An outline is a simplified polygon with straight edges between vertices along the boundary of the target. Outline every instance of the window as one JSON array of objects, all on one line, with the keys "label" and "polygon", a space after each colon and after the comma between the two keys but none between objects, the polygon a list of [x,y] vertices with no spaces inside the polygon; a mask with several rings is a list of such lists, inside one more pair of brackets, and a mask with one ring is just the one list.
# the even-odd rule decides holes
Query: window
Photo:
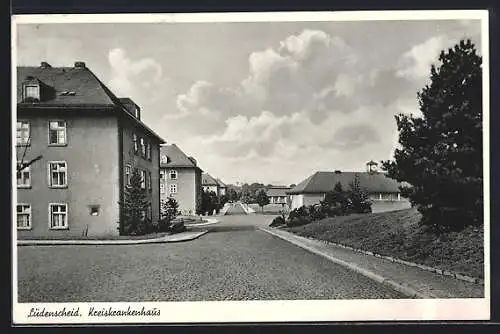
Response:
[{"label": "window", "polygon": [[144,138],[141,137],[140,140],[141,153],[142,157],[146,157],[146,150]]},{"label": "window", "polygon": [[174,180],[177,179],[177,171],[175,170],[171,170],[170,169],[169,174],[170,179]]},{"label": "window", "polygon": [[49,218],[50,228],[53,229],[64,229],[68,228],[67,205],[68,204],[49,204]]},{"label": "window", "polygon": [[128,163],[125,167],[125,179],[126,185],[130,185],[131,173],[131,165],[128,165]]},{"label": "window", "polygon": [[31,186],[30,179],[31,175],[30,170],[30,166],[28,166],[26,167],[20,171],[17,171],[17,187],[20,188],[28,188]]},{"label": "window", "polygon": [[151,155],[152,151],[151,144],[152,143],[148,142],[146,144],[146,158],[149,160],[151,160]]},{"label": "window", "polygon": [[138,146],[137,135],[135,134],[133,134],[134,149],[134,153],[136,153],[137,155],[138,151]]},{"label": "window", "polygon": [[169,162],[168,157],[166,155],[162,154],[161,154],[160,158],[160,162],[166,164]]},{"label": "window", "polygon": [[27,121],[17,121],[16,134],[16,144],[19,145],[27,145],[29,144],[30,132],[30,123]]},{"label": "window", "polygon": [[174,194],[177,193],[177,185],[175,184],[170,184],[169,189],[170,194]]},{"label": "window", "polygon": [[16,211],[17,221],[17,228],[20,229],[30,229],[31,227],[31,206],[28,204],[18,204],[17,207]]},{"label": "window", "polygon": [[24,85],[24,99],[25,99],[31,98],[40,100],[40,90],[38,85]]},{"label": "window", "polygon": [[146,171],[142,170],[140,171],[141,177],[141,188],[145,189],[146,185]]},{"label": "window", "polygon": [[160,183],[160,193],[163,194],[165,193],[165,185],[164,183]]},{"label": "window", "polygon": [[100,207],[99,205],[93,205],[89,206],[90,211],[90,215],[93,216],[97,216],[99,215],[99,211]]},{"label": "window", "polygon": [[49,124],[49,144],[52,145],[64,145],[67,143],[66,128],[66,122],[64,121],[50,121]]},{"label": "window", "polygon": [[66,162],[62,161],[60,162],[49,162],[49,186],[52,187],[66,187],[67,185],[67,166]]},{"label": "window", "polygon": [[165,174],[164,170],[160,170],[159,176],[161,180],[162,179],[164,178],[164,174]]},{"label": "window", "polygon": [[147,188],[150,190],[152,190],[152,175],[150,171],[148,171],[147,176]]}]

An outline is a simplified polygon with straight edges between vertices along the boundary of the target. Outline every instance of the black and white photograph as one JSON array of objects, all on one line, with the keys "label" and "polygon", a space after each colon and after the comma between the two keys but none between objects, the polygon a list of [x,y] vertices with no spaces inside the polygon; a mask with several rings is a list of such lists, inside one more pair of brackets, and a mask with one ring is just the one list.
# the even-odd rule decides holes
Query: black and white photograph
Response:
[{"label": "black and white photograph", "polygon": [[489,211],[489,121],[488,12],[483,10],[444,11],[310,12],[243,13],[16,15],[12,16],[12,168],[16,170],[12,177],[13,319],[18,324],[271,322],[317,321],[488,320],[490,316]]}]

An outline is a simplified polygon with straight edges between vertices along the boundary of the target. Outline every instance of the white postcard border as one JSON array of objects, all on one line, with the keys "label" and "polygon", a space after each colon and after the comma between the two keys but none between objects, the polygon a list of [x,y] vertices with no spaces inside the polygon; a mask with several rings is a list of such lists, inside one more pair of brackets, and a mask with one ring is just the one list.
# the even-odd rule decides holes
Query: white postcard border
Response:
[{"label": "white postcard border", "polygon": [[[16,15],[12,17],[12,87],[16,87],[17,31],[17,24],[76,23],[134,23],[253,22],[325,21],[426,20],[451,20],[462,19],[481,20],[483,69],[483,149],[484,193],[485,297],[476,299],[437,299],[421,300],[417,299],[385,300],[315,300],[259,301],[232,301],[112,303],[17,303],[17,233],[15,218],[12,225],[13,255],[13,300],[12,317],[14,324],[63,324],[108,323],[207,323],[272,322],[363,321],[407,321],[430,320],[490,320],[490,245],[489,128],[489,31],[487,10],[433,10],[431,11],[369,11],[347,12],[288,12],[222,13],[130,14],[72,14]],[[108,311],[141,310],[159,310],[159,316],[89,316],[89,311],[92,306],[96,310]],[[78,310],[80,317],[29,317],[33,309],[41,311],[48,310]],[[15,217],[17,196],[15,175],[12,173],[12,217]],[[16,109],[16,89],[12,89],[12,128],[15,129]],[[15,170],[16,145],[12,145],[12,156],[11,167]],[[14,130],[11,139],[15,142]]]}]

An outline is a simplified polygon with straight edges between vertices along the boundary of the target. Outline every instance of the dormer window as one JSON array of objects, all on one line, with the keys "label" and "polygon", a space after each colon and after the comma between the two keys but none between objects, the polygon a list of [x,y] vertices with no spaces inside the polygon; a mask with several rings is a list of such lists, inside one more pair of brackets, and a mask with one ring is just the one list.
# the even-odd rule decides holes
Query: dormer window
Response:
[{"label": "dormer window", "polygon": [[163,154],[161,154],[160,159],[160,163],[164,163],[165,164],[169,163],[169,160],[167,156]]},{"label": "dormer window", "polygon": [[33,99],[40,100],[40,86],[35,84],[25,84],[23,88],[24,98],[24,100],[28,100]]}]

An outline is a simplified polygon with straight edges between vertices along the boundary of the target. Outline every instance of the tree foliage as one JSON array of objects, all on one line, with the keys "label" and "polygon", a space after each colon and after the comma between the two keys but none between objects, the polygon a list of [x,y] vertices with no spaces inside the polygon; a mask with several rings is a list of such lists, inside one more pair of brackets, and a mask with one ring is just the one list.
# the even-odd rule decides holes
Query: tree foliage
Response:
[{"label": "tree foliage", "polygon": [[203,214],[207,213],[210,215],[214,214],[213,213],[215,209],[216,213],[220,208],[220,203],[219,199],[217,195],[214,191],[208,191],[202,190],[202,194],[201,213],[204,213]]},{"label": "tree foliage", "polygon": [[430,82],[417,95],[421,116],[400,114],[396,116],[400,147],[395,152],[393,161],[383,161],[383,167],[389,176],[401,181],[405,181],[412,185],[411,190],[405,189],[413,204],[417,204],[423,216],[422,223],[433,226],[438,229],[447,228],[459,229],[466,225],[481,225],[483,220],[482,130],[482,59],[476,52],[474,44],[469,40],[462,40],[453,47],[440,53],[437,66],[432,64],[430,72]]},{"label": "tree foliage", "polygon": [[369,200],[369,196],[366,190],[362,188],[360,184],[359,175],[355,174],[353,181],[349,183],[350,188],[347,195],[348,197],[348,213],[367,213],[371,212],[371,201]]},{"label": "tree foliage", "polygon": [[263,211],[264,206],[270,203],[269,199],[265,190],[264,189],[260,189],[256,194],[255,198],[258,205],[261,207],[262,211]]},{"label": "tree foliage", "polygon": [[119,227],[121,235],[138,235],[147,233],[152,231],[153,229],[152,223],[150,218],[147,214],[151,205],[149,201],[146,189],[142,188],[141,185],[143,180],[137,169],[134,169],[130,179],[130,184],[126,185],[124,193],[124,200],[120,204],[122,211],[122,219]]}]

